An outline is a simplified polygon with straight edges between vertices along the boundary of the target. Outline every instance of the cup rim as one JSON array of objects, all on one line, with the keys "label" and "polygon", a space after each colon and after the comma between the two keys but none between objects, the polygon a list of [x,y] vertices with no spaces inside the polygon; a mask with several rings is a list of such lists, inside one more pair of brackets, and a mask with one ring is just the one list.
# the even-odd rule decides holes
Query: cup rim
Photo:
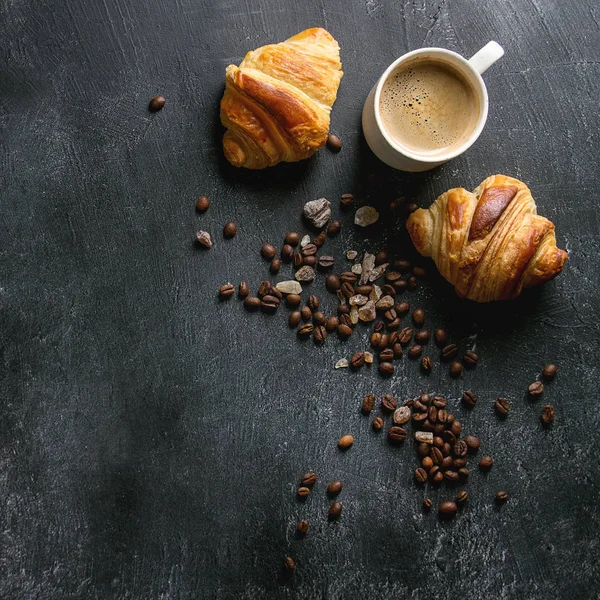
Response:
[{"label": "cup rim", "polygon": [[[487,120],[489,104],[489,100],[486,86],[480,73],[470,64],[466,58],[455,52],[447,49],[436,47],[426,47],[411,51],[401,56],[391,63],[381,76],[376,85],[374,100],[374,109],[375,119],[380,132],[388,144],[397,152],[415,161],[428,164],[440,164],[458,156],[466,151],[477,140],[483,129]],[[403,62],[415,56],[428,53],[433,53],[450,56],[472,75],[479,85],[479,92],[483,101],[477,124],[469,138],[457,149],[449,153],[428,158],[416,153],[414,153],[395,142],[388,134],[383,124],[380,113],[380,97],[383,86],[390,74]]]}]

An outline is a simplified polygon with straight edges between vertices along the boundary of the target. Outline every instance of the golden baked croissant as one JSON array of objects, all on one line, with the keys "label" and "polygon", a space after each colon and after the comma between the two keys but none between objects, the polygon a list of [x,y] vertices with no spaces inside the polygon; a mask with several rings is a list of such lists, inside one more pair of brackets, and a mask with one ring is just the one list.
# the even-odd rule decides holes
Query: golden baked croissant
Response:
[{"label": "golden baked croissant", "polygon": [[527,186],[519,180],[502,175],[487,177],[472,193],[462,188],[451,189],[440,196],[428,210],[420,209],[411,214],[407,222],[407,229],[416,248],[422,255],[432,257],[441,274],[454,285],[458,295],[479,302],[511,299],[517,296],[523,288],[543,283],[555,277],[562,270],[568,254],[557,247],[553,223],[536,213],[536,205]]},{"label": "golden baked croissant", "polygon": [[259,169],[284,161],[293,162],[309,157],[325,144],[329,132],[330,114],[342,75],[338,44],[328,32],[321,28],[312,28],[304,31],[279,44],[267,45],[247,53],[239,68],[230,64],[226,70],[226,88],[220,106],[221,123],[228,128],[223,138],[223,146],[226,158],[234,166]]}]

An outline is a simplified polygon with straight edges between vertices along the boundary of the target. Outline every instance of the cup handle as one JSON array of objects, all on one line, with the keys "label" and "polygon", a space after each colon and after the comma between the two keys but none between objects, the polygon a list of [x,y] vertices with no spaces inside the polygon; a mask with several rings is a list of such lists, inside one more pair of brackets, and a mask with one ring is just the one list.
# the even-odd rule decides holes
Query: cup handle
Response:
[{"label": "cup handle", "polygon": [[468,60],[469,64],[481,75],[493,64],[504,55],[504,50],[496,41],[490,41],[474,55]]}]

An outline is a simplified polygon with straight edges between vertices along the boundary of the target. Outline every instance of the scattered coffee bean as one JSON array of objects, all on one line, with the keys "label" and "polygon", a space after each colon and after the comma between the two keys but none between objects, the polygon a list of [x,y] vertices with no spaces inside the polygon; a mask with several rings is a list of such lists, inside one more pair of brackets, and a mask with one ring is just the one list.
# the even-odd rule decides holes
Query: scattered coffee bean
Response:
[{"label": "scattered coffee bean", "polygon": [[427,471],[423,468],[417,468],[415,471],[415,476],[418,483],[424,483],[428,480],[428,475]]},{"label": "scattered coffee bean", "polygon": [[311,492],[310,488],[305,486],[302,486],[297,489],[297,495],[302,498],[306,498]]},{"label": "scattered coffee bean", "polygon": [[379,360],[388,362],[393,360],[394,356],[394,352],[392,348],[388,348],[381,351],[378,356]]},{"label": "scattered coffee bean", "polygon": [[[460,434],[462,430],[462,424],[458,421],[454,421],[454,416],[449,414],[448,416],[448,420],[447,422],[451,423],[451,432],[456,436],[460,435]],[[438,412],[438,421],[440,418],[440,416]]]},{"label": "scattered coffee bean", "polygon": [[462,467],[464,468],[459,468],[458,472],[460,477],[464,479],[468,478],[470,474],[470,473],[469,469]]},{"label": "scattered coffee bean", "polygon": [[301,237],[299,233],[295,232],[288,232],[285,237],[284,239],[284,243],[293,247],[297,246],[300,241]]},{"label": "scattered coffee bean", "polygon": [[379,431],[383,428],[384,424],[383,418],[379,417],[375,417],[372,422],[372,427],[375,431]]},{"label": "scattered coffee bean", "polygon": [[389,376],[393,375],[395,369],[394,364],[390,362],[385,361],[380,363],[378,368],[379,372],[382,376]]},{"label": "scattered coffee bean", "polygon": [[244,305],[246,309],[251,310],[255,310],[259,308],[261,304],[260,298],[252,296],[247,296],[244,300]]},{"label": "scattered coffee bean", "polygon": [[342,142],[340,138],[334,134],[330,133],[328,136],[327,141],[327,145],[330,150],[337,152],[342,149]]},{"label": "scattered coffee bean", "polygon": [[392,395],[387,394],[382,397],[381,405],[382,403],[382,410],[389,412],[393,412],[397,407],[397,401]]},{"label": "scattered coffee bean", "polygon": [[480,445],[480,441],[477,437],[470,435],[469,435],[464,438],[464,440],[468,447],[468,451],[471,453],[475,452],[479,449]]},{"label": "scattered coffee bean", "polygon": [[276,297],[271,295],[267,295],[262,298],[261,303],[261,309],[265,312],[273,312],[279,307],[280,303],[279,299]]},{"label": "scattered coffee bean", "polygon": [[443,466],[447,469],[443,474],[444,478],[450,481],[458,481],[459,477],[459,474],[455,471],[448,468],[448,466],[452,466],[452,459],[450,459],[450,463],[449,465],[445,464]]},{"label": "scattered coffee bean", "polygon": [[344,282],[341,287],[341,292],[346,298],[350,298],[354,296],[355,295],[355,291],[353,285],[347,282]]},{"label": "scattered coffee bean", "polygon": [[315,484],[317,480],[317,476],[316,473],[312,472],[308,472],[301,476],[300,482],[304,486],[311,486]]},{"label": "scattered coffee bean", "polygon": [[300,268],[303,264],[303,258],[301,254],[297,252],[293,254],[293,263],[295,268]]},{"label": "scattered coffee bean", "polygon": [[478,399],[475,393],[471,391],[465,391],[463,394],[462,398],[463,402],[467,407],[472,408],[476,405]]},{"label": "scattered coffee bean", "polygon": [[343,193],[341,197],[340,202],[341,206],[345,208],[351,207],[354,202],[354,198],[353,194],[349,193]]},{"label": "scattered coffee bean", "polygon": [[221,298],[228,298],[232,296],[235,292],[235,288],[232,284],[228,284],[230,283],[222,285],[219,289],[219,294]]},{"label": "scattered coffee bean", "polygon": [[277,298],[281,301],[283,298],[283,293],[276,287],[271,287],[269,294],[276,297]]},{"label": "scattered coffee bean", "polygon": [[415,341],[422,345],[428,343],[430,338],[430,332],[427,330],[420,330],[416,332],[414,337]]},{"label": "scattered coffee bean", "polygon": [[[311,268],[315,266],[317,262],[317,257],[314,255],[309,256],[303,257],[303,265],[306,267],[311,267]],[[312,272],[311,275],[314,280],[314,272]]]},{"label": "scattered coffee bean", "polygon": [[292,246],[288,244],[286,244],[282,247],[281,252],[281,260],[286,263],[290,263],[293,259],[294,254],[294,250]]},{"label": "scattered coffee bean", "polygon": [[307,302],[307,306],[313,311],[317,310],[320,305],[320,299],[315,295],[310,295]]},{"label": "scattered coffee bean", "polygon": [[425,313],[422,309],[418,308],[413,311],[412,316],[413,322],[419,327],[423,325],[425,320]]},{"label": "scattered coffee bean", "polygon": [[326,328],[329,333],[335,332],[339,325],[339,321],[337,317],[333,316],[332,316],[327,319],[325,325]]},{"label": "scattered coffee bean", "polygon": [[350,271],[345,271],[347,272],[342,272],[340,276],[340,279],[342,283],[347,283],[354,284],[358,280],[358,276]]},{"label": "scattered coffee bean", "polygon": [[456,356],[458,352],[458,348],[456,344],[447,344],[442,350],[442,358],[445,360],[450,360],[452,359]]},{"label": "scattered coffee bean", "polygon": [[319,325],[314,328],[313,333],[313,339],[316,344],[322,344],[326,341],[328,333],[323,325]]},{"label": "scattered coffee bean", "polygon": [[294,311],[290,313],[289,318],[289,323],[290,327],[294,328],[297,327],[301,320],[301,315],[300,311]]},{"label": "scattered coffee bean", "polygon": [[429,456],[431,446],[425,443],[418,443],[417,446],[417,451],[418,455],[422,458]]},{"label": "scattered coffee bean", "polygon": [[302,520],[298,522],[296,530],[297,534],[303,536],[308,532],[309,526],[309,524],[307,520]]},{"label": "scattered coffee bean", "polygon": [[428,356],[423,356],[421,359],[421,369],[422,369],[424,373],[428,374],[431,372],[433,364],[431,358]]},{"label": "scattered coffee bean", "polygon": [[300,313],[301,311],[302,320],[306,322],[309,321],[312,317],[312,313],[311,309],[307,306],[302,306]]},{"label": "scattered coffee bean", "polygon": [[453,451],[455,456],[460,458],[466,456],[468,452],[468,447],[467,443],[463,440],[458,440],[454,446]]},{"label": "scattered coffee bean", "polygon": [[331,292],[337,292],[341,287],[341,283],[339,277],[336,275],[328,275],[326,279],[326,285],[327,289]]},{"label": "scattered coffee bean", "polygon": [[507,501],[509,497],[509,494],[505,491],[498,491],[496,494],[495,498],[498,503],[503,503]]},{"label": "scattered coffee bean", "polygon": [[437,344],[441,346],[445,346],[447,344],[448,338],[447,332],[444,329],[440,328],[436,328],[434,334],[435,340]]},{"label": "scattered coffee bean", "polygon": [[422,459],[421,463],[423,467],[424,468],[428,470],[432,468],[433,466],[433,462],[431,458],[432,457],[427,456]]},{"label": "scattered coffee bean", "polygon": [[324,326],[327,320],[326,316],[320,311],[315,311],[312,317],[312,321],[315,326]]},{"label": "scattered coffee bean", "polygon": [[542,394],[544,390],[544,386],[541,382],[537,381],[529,385],[528,390],[529,394],[532,396],[538,396]]},{"label": "scattered coffee bean", "polygon": [[338,220],[333,220],[329,225],[327,229],[327,235],[331,237],[337,236],[340,232],[342,227],[342,223]]},{"label": "scattered coffee bean", "polygon": [[376,402],[376,398],[374,394],[370,393],[364,396],[361,409],[364,414],[369,414],[374,408]]},{"label": "scattered coffee bean", "polygon": [[427,498],[423,500],[423,507],[425,511],[429,512],[431,509],[433,505],[433,502],[431,498]]},{"label": "scattered coffee bean", "polygon": [[323,270],[328,269],[332,267],[334,263],[334,260],[333,256],[320,256],[318,259],[318,264],[319,268]]},{"label": "scattered coffee bean", "polygon": [[281,260],[276,258],[274,258],[271,262],[270,267],[270,271],[272,274],[276,274],[280,271],[281,267]]},{"label": "scattered coffee bean", "polygon": [[206,248],[211,248],[212,246],[212,242],[211,237],[209,233],[205,231],[198,231],[196,234],[196,242],[202,246]]},{"label": "scattered coffee bean", "polygon": [[468,500],[469,496],[467,491],[466,490],[462,490],[457,493],[456,499],[456,503],[459,504],[463,504]]},{"label": "scattered coffee bean", "polygon": [[325,242],[327,238],[327,235],[325,231],[323,231],[319,233],[319,235],[313,240],[313,244],[318,248],[320,248]]},{"label": "scattered coffee bean", "polygon": [[339,439],[338,444],[339,448],[345,450],[349,448],[353,445],[354,441],[354,437],[352,435],[348,434],[343,436]]},{"label": "scattered coffee bean", "polygon": [[434,406],[439,409],[441,408],[445,408],[447,404],[447,402],[445,398],[440,396],[434,396],[432,400]]},{"label": "scattered coffee bean", "polygon": [[284,569],[289,572],[290,571],[294,571],[296,567],[295,561],[290,557],[286,556],[284,560]]},{"label": "scattered coffee bean", "polygon": [[300,295],[298,294],[288,294],[286,297],[286,302],[288,306],[292,307],[296,307],[300,305],[302,299]]},{"label": "scattered coffee bean", "polygon": [[360,285],[356,287],[355,293],[358,295],[363,295],[368,297],[371,293],[373,289],[373,285]]},{"label": "scattered coffee bean", "polygon": [[329,520],[335,520],[339,519],[342,513],[342,504],[339,502],[333,502],[330,507],[328,512],[328,516]]},{"label": "scattered coffee bean", "polygon": [[466,351],[463,357],[463,361],[467,367],[468,367],[472,368],[476,366],[478,361],[478,355],[471,351]]},{"label": "scattered coffee bean", "polygon": [[336,496],[340,494],[342,490],[343,486],[342,482],[338,480],[337,480],[330,483],[327,488],[327,494],[331,496]]},{"label": "scattered coffee bean", "polygon": [[317,254],[318,248],[315,244],[311,243],[310,243],[305,246],[304,247],[301,252],[304,260],[307,257],[312,256]]},{"label": "scattered coffee bean", "polygon": [[[337,308],[338,315],[340,315],[340,322],[341,320],[341,316],[344,315],[349,315],[351,307],[347,304],[339,304]],[[351,321],[350,324],[351,326]]]},{"label": "scattered coffee bean", "polygon": [[397,426],[392,426],[388,431],[388,437],[389,441],[394,442],[401,442],[405,441],[407,437],[407,433],[405,429],[401,427]]},{"label": "scattered coffee bean", "polygon": [[488,470],[492,468],[494,461],[492,457],[490,456],[486,456],[482,457],[479,463],[479,467],[484,470]]},{"label": "scattered coffee bean", "polygon": [[313,333],[314,327],[311,323],[303,323],[298,329],[297,334],[300,338],[301,337],[305,338],[309,336]]},{"label": "scattered coffee bean", "polygon": [[410,291],[412,291],[416,290],[418,286],[418,282],[416,277],[414,276],[410,276],[407,282],[407,286]]},{"label": "scattered coffee bean", "polygon": [[422,355],[423,349],[421,345],[417,344],[415,344],[408,349],[408,356],[411,358],[416,358]]},{"label": "scattered coffee bean", "polygon": [[543,376],[547,379],[553,379],[557,373],[558,369],[559,368],[555,365],[553,364],[549,364],[544,367],[543,372]]},{"label": "scattered coffee bean", "polygon": [[410,309],[410,304],[406,302],[398,302],[400,303],[396,304],[395,309],[399,315],[403,315],[407,313]]},{"label": "scattered coffee bean", "polygon": [[237,231],[237,225],[233,222],[228,222],[224,225],[223,234],[225,238],[232,238],[236,235]]},{"label": "scattered coffee bean", "polygon": [[210,201],[208,197],[206,196],[202,196],[197,200],[196,205],[196,209],[197,211],[202,213],[206,211],[209,207],[210,205]]},{"label": "scattered coffee bean", "polygon": [[151,99],[148,107],[151,112],[156,112],[160,110],[165,106],[166,102],[166,98],[162,95],[158,95]]},{"label": "scattered coffee bean", "polygon": [[345,324],[341,323],[340,324],[337,328],[337,333],[340,338],[344,340],[350,337],[352,333],[352,328]]},{"label": "scattered coffee bean", "polygon": [[426,270],[419,266],[413,266],[412,271],[413,275],[417,277],[422,278],[426,276]]},{"label": "scattered coffee bean", "polygon": [[383,294],[389,296],[393,298],[394,294],[395,296],[396,290],[393,286],[389,284],[385,284],[381,289]]},{"label": "scattered coffee bean", "polygon": [[406,327],[401,330],[400,329],[398,340],[402,345],[407,345],[411,341],[413,333],[413,329],[409,327]]},{"label": "scattered coffee bean", "polygon": [[541,418],[542,422],[546,425],[552,424],[555,419],[555,408],[551,405],[547,405],[543,407],[541,414]]},{"label": "scattered coffee bean", "polygon": [[238,291],[238,295],[240,298],[244,298],[248,296],[249,294],[249,286],[247,282],[243,281],[239,283]]},{"label": "scattered coffee bean", "polygon": [[350,367],[354,369],[358,369],[364,365],[364,353],[362,352],[356,352],[352,357],[350,361]]},{"label": "scattered coffee bean", "polygon": [[462,363],[458,361],[452,361],[450,365],[449,370],[450,376],[455,378],[459,377],[462,373],[463,369]]},{"label": "scattered coffee bean", "polygon": [[261,249],[261,253],[264,258],[268,260],[272,260],[275,256],[276,254],[276,250],[274,246],[268,243],[264,243]]},{"label": "scattered coffee bean", "polygon": [[494,407],[499,416],[505,417],[509,413],[511,406],[508,400],[504,398],[499,397],[495,401]]},{"label": "scattered coffee bean", "polygon": [[456,515],[457,509],[457,504],[452,501],[444,501],[440,506],[439,511],[441,518],[452,518]]},{"label": "scattered coffee bean", "polygon": [[402,278],[402,274],[397,271],[391,270],[392,271],[387,271],[385,274],[385,281],[392,284]]}]

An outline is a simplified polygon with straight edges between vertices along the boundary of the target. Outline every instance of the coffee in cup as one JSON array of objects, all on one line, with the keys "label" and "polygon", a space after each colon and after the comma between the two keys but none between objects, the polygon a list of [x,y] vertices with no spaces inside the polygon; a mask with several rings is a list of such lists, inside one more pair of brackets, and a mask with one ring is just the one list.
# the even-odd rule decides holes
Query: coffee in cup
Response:
[{"label": "coffee in cup", "polygon": [[480,115],[478,95],[472,84],[460,71],[447,61],[417,56],[412,60],[402,64],[386,78],[381,90],[379,108],[383,127],[390,138],[397,144],[414,153],[431,157],[445,154],[459,148],[469,139],[476,127]]}]

